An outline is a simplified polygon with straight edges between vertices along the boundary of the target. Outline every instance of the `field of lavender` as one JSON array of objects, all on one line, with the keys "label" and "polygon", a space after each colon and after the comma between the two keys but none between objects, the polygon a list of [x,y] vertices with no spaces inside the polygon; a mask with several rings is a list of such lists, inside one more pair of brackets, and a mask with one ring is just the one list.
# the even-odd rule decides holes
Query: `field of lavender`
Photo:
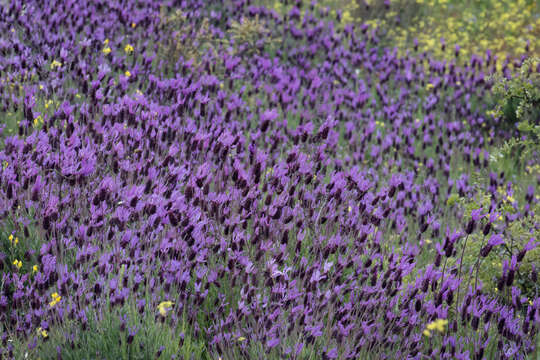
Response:
[{"label": "field of lavender", "polygon": [[[517,11],[497,5],[485,11],[511,12],[509,23],[508,39],[490,43],[450,37],[433,40],[413,18],[439,9],[476,13],[459,0],[374,1],[141,0],[0,0],[0,359],[184,359],[188,360],[301,359],[540,359],[540,191],[540,39],[540,10],[536,1],[516,0]],[[434,37],[454,26],[439,22]]]}]

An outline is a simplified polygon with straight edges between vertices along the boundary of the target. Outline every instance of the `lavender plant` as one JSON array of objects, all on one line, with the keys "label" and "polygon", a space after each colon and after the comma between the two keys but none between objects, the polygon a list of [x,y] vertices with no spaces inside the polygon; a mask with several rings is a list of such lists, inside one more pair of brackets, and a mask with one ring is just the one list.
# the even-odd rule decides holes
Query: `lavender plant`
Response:
[{"label": "lavender plant", "polygon": [[[0,6],[1,117],[0,176],[0,356],[7,358],[36,358],[339,359],[491,359],[528,359],[537,351],[540,309],[537,280],[539,168],[531,163],[524,173],[503,172],[489,157],[507,134],[497,126],[486,98],[494,86],[488,75],[498,72],[491,53],[445,62],[413,49],[403,57],[380,42],[377,31],[365,25],[341,24],[341,14],[304,1],[289,1],[283,14],[245,0],[213,1],[67,1],[53,2],[9,0]],[[502,263],[491,272],[496,281],[485,276],[485,260],[499,255]]]}]

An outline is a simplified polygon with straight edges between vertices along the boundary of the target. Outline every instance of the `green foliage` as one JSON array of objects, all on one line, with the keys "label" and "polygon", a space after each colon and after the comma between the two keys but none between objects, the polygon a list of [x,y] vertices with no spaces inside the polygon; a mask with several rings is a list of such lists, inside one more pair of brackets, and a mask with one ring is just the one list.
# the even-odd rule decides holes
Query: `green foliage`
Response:
[{"label": "green foliage", "polygon": [[516,132],[519,137],[512,138],[501,147],[500,151],[503,156],[507,156],[515,158],[523,164],[529,159],[536,158],[540,151],[540,73],[536,72],[535,66],[540,60],[540,58],[530,58],[525,61],[517,74],[513,78],[508,78],[497,76],[493,78],[495,82],[493,90],[497,105],[496,110],[496,115],[500,117],[503,127],[511,131]]},{"label": "green foliage", "polygon": [[0,222],[0,265],[4,270],[8,272],[12,271],[20,274],[33,273],[33,268],[37,261],[34,253],[39,249],[40,243],[40,238],[37,229],[29,224],[21,229],[17,224],[19,223],[8,218]]},{"label": "green foliage", "polygon": [[[507,214],[516,211],[507,200],[500,202],[495,211],[502,215],[492,224],[492,232],[485,237],[480,230],[469,235],[463,257],[463,264],[464,274],[469,274],[469,284],[474,285],[481,281],[483,285],[483,290],[493,294],[497,294],[497,282],[502,273],[502,265],[504,261],[511,262],[512,256],[520,252],[531,239],[540,239],[540,204],[538,203],[531,209],[533,214],[514,221],[509,221],[501,214]],[[533,264],[540,265],[540,246],[526,253],[515,276],[515,285],[519,286],[525,295],[531,298],[535,297],[538,290],[538,285],[532,282],[529,275],[532,269]],[[462,208],[465,218],[469,218],[471,210],[480,208],[487,209],[491,201],[491,195],[480,193],[476,199],[460,198],[453,202]],[[493,248],[487,257],[480,257],[480,251],[486,244],[492,233],[501,233],[505,242],[504,244]],[[448,265],[450,268],[457,265],[461,251],[451,258]],[[480,220],[477,229],[482,229],[488,220],[486,216]]]},{"label": "green foliage", "polygon": [[[494,78],[496,81],[493,90],[494,95],[498,97],[497,109],[498,115],[502,116],[504,121],[511,126],[523,122],[537,121],[540,114],[540,75],[533,66],[540,61],[540,58],[528,58],[523,64],[515,76],[511,78],[500,77],[500,76]],[[519,131],[528,130],[524,129]]]},{"label": "green foliage", "polygon": [[162,7],[160,18],[160,25],[161,29],[164,33],[169,35],[160,42],[158,54],[162,60],[167,60],[172,61],[173,66],[178,59],[193,60],[196,66],[200,64],[202,55],[209,51],[214,52],[215,47],[218,46],[219,40],[215,38],[210,31],[209,21],[206,17],[199,25],[194,25],[187,19],[185,14],[180,9],[170,14],[166,13],[165,7]]},{"label": "green foliage", "polygon": [[[158,58],[165,61],[168,67],[173,67],[178,59],[192,61],[195,67],[201,66],[206,55],[215,56],[219,47],[224,46],[231,52],[238,55],[243,54],[251,55],[266,52],[273,54],[281,43],[281,38],[272,33],[258,16],[251,18],[244,18],[239,21],[232,21],[230,27],[227,31],[224,38],[217,37],[210,30],[210,19],[204,18],[200,23],[193,25],[180,9],[168,14],[163,6],[160,17],[160,26],[162,31],[168,35],[159,43]],[[225,71],[219,58],[214,61],[214,71],[224,75]]]},{"label": "green foliage", "polygon": [[[514,252],[519,252],[527,244],[530,239],[540,239],[540,227],[537,225],[540,224],[540,205],[537,203],[534,210],[535,215],[526,217],[522,219],[511,222],[508,227],[507,232],[510,242],[514,249]],[[527,252],[522,262],[516,277],[516,282],[528,297],[534,298],[538,292],[538,284],[533,283],[529,277],[534,263],[538,270],[540,262],[540,247],[536,247],[535,249]]]},{"label": "green foliage", "polygon": [[[211,359],[203,342],[193,338],[189,328],[180,320],[182,324],[176,327],[171,326],[167,318],[162,318],[155,310],[147,306],[141,315],[132,301],[121,307],[112,307],[101,313],[89,312],[87,316],[88,322],[84,331],[80,322],[71,320],[65,321],[60,328],[51,327],[45,338],[36,330],[37,347],[31,351],[25,351],[25,346],[17,346],[18,350],[27,353],[32,359],[51,359],[56,358],[59,350],[63,359],[71,360],[94,359],[120,360],[170,359],[173,355],[181,359]],[[129,335],[132,330],[135,335],[128,341]],[[25,356],[20,353],[21,359]]]},{"label": "green foliage", "polygon": [[257,16],[253,18],[242,18],[241,21],[232,21],[231,26],[228,32],[235,45],[235,52],[240,53],[254,54],[255,53],[261,53],[265,48],[269,51],[274,51],[281,42],[281,38],[274,36],[272,36],[270,31],[260,19]]},{"label": "green foliage", "polygon": [[[480,234],[471,234],[469,237],[463,258],[463,265],[464,273],[470,277],[469,284],[473,286],[478,285],[481,281],[483,286],[482,289],[487,292],[492,293],[497,293],[497,278],[502,272],[502,263],[505,256],[504,252],[498,251],[499,248],[492,250],[487,257],[481,258],[479,254],[481,249],[486,243],[489,237],[490,236],[485,237]],[[452,258],[448,265],[452,266],[458,259]]]},{"label": "green foliage", "polygon": [[[353,13],[353,17],[359,21],[363,22],[371,20],[386,20],[390,26],[397,27],[406,27],[414,25],[422,14],[423,6],[419,3],[415,1],[403,0],[396,0],[391,2],[392,11],[390,13],[384,0],[373,0],[368,2],[369,6],[361,5],[356,7]],[[387,38],[389,44],[395,39]]]}]

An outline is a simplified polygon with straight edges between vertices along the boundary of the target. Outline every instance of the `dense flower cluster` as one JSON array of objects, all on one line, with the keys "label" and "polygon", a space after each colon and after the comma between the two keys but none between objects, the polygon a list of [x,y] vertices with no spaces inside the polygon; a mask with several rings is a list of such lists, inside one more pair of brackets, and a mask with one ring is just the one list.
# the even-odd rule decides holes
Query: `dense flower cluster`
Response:
[{"label": "dense flower cluster", "polygon": [[[492,85],[487,76],[497,70],[492,52],[442,62],[414,50],[403,56],[383,46],[369,26],[341,26],[341,14],[297,0],[284,15],[245,0],[217,1],[58,1],[10,0],[0,5],[0,115],[7,120],[0,125],[0,241],[0,329],[1,357],[75,358],[68,355],[83,347],[86,356],[102,358],[104,353],[91,353],[86,339],[98,333],[130,349],[133,358],[156,345],[150,358],[177,355],[195,340],[205,343],[200,356],[208,359],[309,358],[340,359],[481,359],[487,356],[505,359],[523,359],[535,350],[540,318],[536,267],[521,268],[537,248],[539,223],[524,222],[538,214],[540,171],[531,171],[518,180],[493,169],[489,151],[496,140],[507,135],[484,101]],[[195,48],[202,23],[213,41],[206,51],[190,54],[198,59],[161,57],[161,42],[189,37]],[[481,260],[500,253],[510,251],[493,277],[498,291],[486,291],[478,273]],[[248,19],[256,19],[264,30],[255,41],[243,42],[231,34],[231,23],[240,31]],[[190,25],[183,34],[162,25],[165,17],[179,12]],[[527,226],[525,246],[510,236],[510,224],[520,221]],[[463,262],[467,245],[479,241],[478,263]],[[490,198],[464,207],[464,199],[476,199],[480,190]],[[117,339],[105,331],[121,333]]]}]

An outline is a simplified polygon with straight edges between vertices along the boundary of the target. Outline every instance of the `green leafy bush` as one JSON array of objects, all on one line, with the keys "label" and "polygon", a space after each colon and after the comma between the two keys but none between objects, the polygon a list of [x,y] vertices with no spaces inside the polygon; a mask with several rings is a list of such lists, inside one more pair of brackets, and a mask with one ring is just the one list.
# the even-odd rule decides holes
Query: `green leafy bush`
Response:
[{"label": "green leafy bush", "polygon": [[269,50],[274,50],[279,44],[281,40],[280,37],[272,36],[270,31],[260,19],[257,16],[253,18],[243,18],[239,21],[232,21],[231,26],[228,33],[234,42],[236,52],[249,54],[260,53],[266,48]]},{"label": "green leafy bush", "polygon": [[160,42],[158,53],[162,59],[173,60],[172,66],[180,58],[187,60],[193,60],[195,65],[199,65],[202,55],[209,51],[214,52],[215,47],[218,46],[219,40],[215,39],[210,30],[209,20],[205,18],[197,25],[193,25],[193,23],[187,20],[186,16],[180,9],[168,14],[163,6],[160,17],[160,27],[163,32],[170,35]]},{"label": "green leafy bush", "polygon": [[496,109],[495,114],[501,119],[501,126],[517,135],[505,143],[500,150],[502,155],[506,156],[510,156],[518,160],[521,165],[532,159],[537,159],[540,152],[540,73],[538,73],[535,65],[540,62],[540,58],[530,58],[525,60],[519,71],[514,77],[509,78],[498,76],[492,78],[496,81],[492,90],[496,100]]},{"label": "green leafy bush", "polygon": [[[540,74],[536,71],[535,66],[540,60],[540,58],[529,58],[523,62],[522,66],[514,77],[508,78],[499,76],[494,78],[496,81],[493,88],[493,92],[497,98],[497,114],[502,117],[503,121],[510,126],[520,125],[522,123],[538,123],[540,115]],[[519,129],[521,132],[528,129]]]}]

